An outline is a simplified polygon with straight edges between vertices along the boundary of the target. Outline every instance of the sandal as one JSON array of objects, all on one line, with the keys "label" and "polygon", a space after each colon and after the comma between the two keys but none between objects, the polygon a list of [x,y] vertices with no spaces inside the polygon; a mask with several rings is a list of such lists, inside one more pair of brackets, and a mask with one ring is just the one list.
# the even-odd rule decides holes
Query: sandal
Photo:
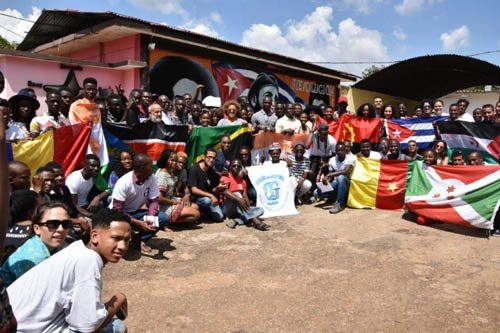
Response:
[{"label": "sandal", "polygon": [[268,229],[266,228],[270,227],[265,223],[261,221],[257,221],[259,222],[254,222],[253,224],[254,228],[259,229],[257,230],[264,231]]},{"label": "sandal", "polygon": [[148,246],[145,242],[141,241],[141,252],[144,253],[148,253],[152,252],[152,248]]}]

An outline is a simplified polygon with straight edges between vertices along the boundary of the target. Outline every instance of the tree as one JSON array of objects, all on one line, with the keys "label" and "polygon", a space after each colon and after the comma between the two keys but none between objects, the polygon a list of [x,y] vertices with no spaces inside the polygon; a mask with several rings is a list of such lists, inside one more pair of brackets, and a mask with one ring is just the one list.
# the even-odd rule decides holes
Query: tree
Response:
[{"label": "tree", "polygon": [[17,43],[13,42],[10,42],[4,38],[5,37],[0,36],[0,48],[9,49],[15,49],[17,47]]},{"label": "tree", "polygon": [[377,66],[378,65],[373,65],[367,68],[362,71],[362,77],[363,79],[368,77],[379,71],[385,67],[383,65]]}]

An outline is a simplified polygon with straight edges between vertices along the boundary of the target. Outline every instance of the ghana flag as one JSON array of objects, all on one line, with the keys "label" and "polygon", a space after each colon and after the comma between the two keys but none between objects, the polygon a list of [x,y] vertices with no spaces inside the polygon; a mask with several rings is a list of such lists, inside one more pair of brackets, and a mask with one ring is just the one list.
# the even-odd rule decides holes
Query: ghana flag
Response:
[{"label": "ghana flag", "polygon": [[494,216],[499,204],[500,196],[500,166],[496,165],[484,166],[427,166],[416,162],[413,172],[412,177],[407,187],[405,199],[405,209],[427,219],[448,223],[475,227],[485,229],[492,229]]},{"label": "ghana flag", "polygon": [[500,128],[488,124],[459,121],[441,121],[437,123],[442,139],[446,141],[450,151],[457,149],[461,150],[465,156],[471,151],[475,150],[480,151],[485,162],[489,164],[499,164],[500,160]]},{"label": "ghana flag", "polygon": [[187,145],[188,163],[188,167],[202,160],[205,150],[210,147],[215,149],[219,149],[219,141],[222,135],[229,134],[231,138],[231,156],[237,156],[239,152],[240,147],[245,146],[252,148],[252,139],[251,131],[248,126],[236,125],[232,125],[228,126],[204,127],[195,127],[192,131]]},{"label": "ghana flag", "polygon": [[45,166],[48,162],[55,161],[62,165],[66,176],[79,167],[86,153],[89,142],[92,129],[88,124],[76,124],[71,126],[65,126],[49,130],[43,133],[33,140],[7,144],[8,155],[9,160],[17,160],[26,163],[29,167],[33,176],[39,167]]},{"label": "ghana flag", "polygon": [[351,180],[348,199],[348,206],[354,208],[372,208],[389,209],[393,210],[402,209],[404,202],[405,188],[407,172],[408,162],[404,161],[395,161],[372,159],[362,157],[357,159],[355,167],[351,176]]}]

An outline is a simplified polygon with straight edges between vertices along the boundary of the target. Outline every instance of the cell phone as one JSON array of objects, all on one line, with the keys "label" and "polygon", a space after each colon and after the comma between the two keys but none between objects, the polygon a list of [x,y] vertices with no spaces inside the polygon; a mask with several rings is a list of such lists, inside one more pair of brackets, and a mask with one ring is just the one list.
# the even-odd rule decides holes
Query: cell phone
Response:
[{"label": "cell phone", "polygon": [[159,224],[158,217],[156,216],[145,215],[143,218],[144,221],[147,221],[152,222],[152,227],[158,228],[159,226]]}]

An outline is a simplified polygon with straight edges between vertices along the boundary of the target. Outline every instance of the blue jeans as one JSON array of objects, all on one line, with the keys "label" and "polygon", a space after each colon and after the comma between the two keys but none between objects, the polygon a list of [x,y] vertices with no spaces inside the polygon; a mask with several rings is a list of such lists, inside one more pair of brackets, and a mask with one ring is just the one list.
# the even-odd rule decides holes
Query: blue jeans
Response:
[{"label": "blue jeans", "polygon": [[124,322],[119,319],[115,318],[106,326],[106,327],[102,329],[102,333],[125,333],[127,329],[127,327]]},{"label": "blue jeans", "polygon": [[330,196],[336,195],[336,202],[342,206],[346,206],[349,191],[350,181],[349,177],[345,175],[340,175],[335,177],[333,181],[330,183],[334,190],[334,191],[323,193],[321,193],[318,188],[317,193],[318,197],[323,198],[332,197]]},{"label": "blue jeans", "polygon": [[[141,241],[145,242],[153,237],[159,230],[164,228],[168,223],[168,219],[167,215],[163,212],[160,211],[157,216],[158,216],[159,227],[155,228],[156,230],[153,232],[145,232],[141,230],[140,233]],[[128,213],[135,218],[142,221],[144,216],[148,215],[148,210],[144,209],[141,209],[131,213]]]},{"label": "blue jeans", "polygon": [[223,221],[224,217],[224,215],[220,206],[219,205],[215,206],[212,203],[211,199],[208,197],[198,197],[195,201],[195,202],[199,207],[201,212],[202,212],[206,219],[207,219],[214,222],[219,222]]},{"label": "blue jeans", "polygon": [[262,216],[264,214],[264,210],[260,207],[250,207],[249,210],[245,211],[240,208],[236,202],[230,199],[226,198],[224,204],[223,208],[223,212],[226,217],[232,218],[239,224],[244,224],[248,221],[254,218]]}]

